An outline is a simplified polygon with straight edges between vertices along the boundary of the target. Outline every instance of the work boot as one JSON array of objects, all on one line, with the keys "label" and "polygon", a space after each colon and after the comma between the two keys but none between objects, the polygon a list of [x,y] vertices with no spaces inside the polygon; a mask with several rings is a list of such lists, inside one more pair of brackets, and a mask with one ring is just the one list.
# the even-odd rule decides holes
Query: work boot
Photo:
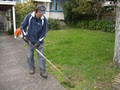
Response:
[{"label": "work boot", "polygon": [[47,76],[48,76],[46,72],[40,72],[40,74],[43,78],[47,78]]},{"label": "work boot", "polygon": [[30,69],[29,72],[30,74],[34,74],[35,73],[35,69]]}]

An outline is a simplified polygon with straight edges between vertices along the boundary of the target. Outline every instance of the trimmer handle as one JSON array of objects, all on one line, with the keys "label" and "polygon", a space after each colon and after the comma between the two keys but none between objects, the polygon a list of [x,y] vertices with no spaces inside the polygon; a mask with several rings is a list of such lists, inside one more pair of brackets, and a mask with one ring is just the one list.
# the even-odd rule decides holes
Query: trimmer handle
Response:
[{"label": "trimmer handle", "polygon": [[27,44],[31,44],[31,42],[27,37],[23,37],[23,39]]}]

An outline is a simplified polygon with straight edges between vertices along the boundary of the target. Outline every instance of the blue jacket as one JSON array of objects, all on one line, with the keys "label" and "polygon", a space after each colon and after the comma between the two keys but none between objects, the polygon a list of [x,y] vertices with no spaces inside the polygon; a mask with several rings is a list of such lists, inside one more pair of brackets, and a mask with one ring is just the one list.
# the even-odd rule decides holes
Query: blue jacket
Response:
[{"label": "blue jacket", "polygon": [[46,20],[45,16],[42,16],[42,17],[38,19],[37,17],[36,19],[35,12],[31,12],[33,13],[30,13],[27,15],[26,16],[21,23],[20,27],[22,32],[22,35],[27,37],[31,42],[33,44],[34,44],[39,41],[40,41],[40,44],[44,43],[44,40],[47,29],[47,24],[48,26],[47,22],[47,18]]}]

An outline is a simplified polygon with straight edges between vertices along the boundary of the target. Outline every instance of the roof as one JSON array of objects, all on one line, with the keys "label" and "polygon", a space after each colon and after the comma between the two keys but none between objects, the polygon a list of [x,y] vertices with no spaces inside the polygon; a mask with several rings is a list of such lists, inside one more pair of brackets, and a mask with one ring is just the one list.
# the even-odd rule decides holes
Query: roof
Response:
[{"label": "roof", "polygon": [[34,0],[32,1],[43,2],[51,2],[51,0]]},{"label": "roof", "polygon": [[16,2],[14,1],[0,1],[0,5],[13,5],[11,6],[16,5]]},{"label": "roof", "polygon": [[6,11],[11,8],[12,8],[12,6],[16,5],[16,2],[14,1],[0,1],[0,11]]},{"label": "roof", "polygon": [[103,7],[108,6],[115,6],[114,2],[112,1],[107,1],[103,3],[102,6],[105,6]]}]

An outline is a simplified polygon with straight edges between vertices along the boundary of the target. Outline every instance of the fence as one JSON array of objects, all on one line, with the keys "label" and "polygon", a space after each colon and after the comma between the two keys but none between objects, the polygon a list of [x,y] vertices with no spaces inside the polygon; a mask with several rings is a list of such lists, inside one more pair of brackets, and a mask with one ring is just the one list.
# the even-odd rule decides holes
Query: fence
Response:
[{"label": "fence", "polygon": [[115,13],[110,12],[112,13],[103,13],[101,14],[101,18],[99,19],[109,22],[115,22],[116,20],[116,13],[114,12]]}]

